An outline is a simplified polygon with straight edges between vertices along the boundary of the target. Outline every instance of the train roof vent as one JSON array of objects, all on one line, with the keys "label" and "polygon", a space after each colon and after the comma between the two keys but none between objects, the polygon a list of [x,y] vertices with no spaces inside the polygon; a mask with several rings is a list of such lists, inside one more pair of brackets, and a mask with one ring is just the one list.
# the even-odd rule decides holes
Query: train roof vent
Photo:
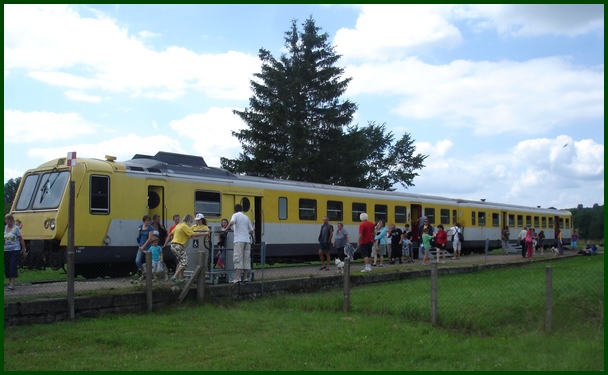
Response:
[{"label": "train roof vent", "polygon": [[152,158],[154,159],[168,164],[179,165],[185,165],[197,167],[208,167],[202,156],[198,156],[181,154],[165,152],[159,152]]},{"label": "train roof vent", "polygon": [[148,168],[148,170],[147,168],[148,172],[155,173],[161,173],[161,170],[158,168]]},{"label": "train roof vent", "polygon": [[143,172],[144,170],[144,168],[135,166],[129,166],[129,169],[135,171],[139,171]]}]

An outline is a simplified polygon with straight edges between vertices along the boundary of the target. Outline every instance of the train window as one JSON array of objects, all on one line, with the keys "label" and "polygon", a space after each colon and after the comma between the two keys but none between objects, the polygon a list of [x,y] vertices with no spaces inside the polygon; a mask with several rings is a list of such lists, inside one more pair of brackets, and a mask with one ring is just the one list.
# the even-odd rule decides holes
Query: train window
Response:
[{"label": "train window", "polygon": [[69,171],[63,171],[61,172],[56,172],[46,173],[41,176],[40,183],[33,202],[32,209],[50,209],[58,207],[64,194],[63,194],[69,178]]},{"label": "train window", "polygon": [[452,210],[452,224],[455,224],[457,221],[457,210]]},{"label": "train window", "polygon": [[526,225],[529,229],[532,225],[531,215],[530,217],[530,215],[526,215]]},{"label": "train window", "polygon": [[327,201],[327,216],[330,221],[342,221],[343,219],[343,202],[337,201]]},{"label": "train window", "polygon": [[160,196],[154,191],[148,191],[148,202],[147,204],[149,209],[155,209],[160,204],[161,200]]},{"label": "train window", "polygon": [[498,213],[492,213],[492,225],[496,227],[500,226],[499,215]]},{"label": "train window", "polygon": [[522,227],[524,226],[523,223],[523,215],[517,215],[517,225],[518,227]]},{"label": "train window", "polygon": [[243,209],[243,212],[248,212],[251,208],[251,204],[249,198],[245,197],[243,197],[240,202]]},{"label": "train window", "polygon": [[20,194],[17,200],[17,203],[15,207],[16,210],[25,210],[29,207],[32,200],[39,177],[36,173],[32,175],[28,175],[22,185],[23,186]]},{"label": "train window", "polygon": [[360,222],[360,214],[366,212],[366,204],[364,203],[353,203],[352,206],[352,221],[355,222]]},{"label": "train window", "polygon": [[395,206],[395,223],[403,223],[403,224],[407,222],[407,218],[406,214],[407,210],[405,206]]},{"label": "train window", "polygon": [[440,223],[443,224],[450,224],[450,219],[449,215],[450,211],[449,209],[440,209]]},{"label": "train window", "polygon": [[563,218],[559,218],[559,228],[562,229],[564,228],[564,220]]},{"label": "train window", "polygon": [[109,214],[109,177],[107,176],[92,175],[90,179],[90,214]]},{"label": "train window", "polygon": [[506,224],[510,227],[514,227],[515,225],[515,218],[514,214],[509,214],[508,217],[508,224]]},{"label": "train window", "polygon": [[485,226],[486,224],[486,213],[484,212],[478,212],[478,225],[481,226]]},{"label": "train window", "polygon": [[[195,202],[194,213],[202,213],[207,218],[217,218],[221,217],[221,206],[220,201],[221,196],[219,192],[199,191],[195,191]],[[243,212],[247,212],[243,204],[243,200],[241,203],[243,206]]]},{"label": "train window", "polygon": [[299,199],[299,220],[316,220],[317,214],[317,201],[310,199]]},{"label": "train window", "polygon": [[550,228],[554,228],[554,222],[552,217],[551,216],[548,220],[548,227]]},{"label": "train window", "polygon": [[433,208],[425,208],[424,212],[428,219],[429,220],[429,224],[435,224],[435,209]]},{"label": "train window", "polygon": [[565,220],[566,229],[569,229],[570,227],[570,221],[567,217]]},{"label": "train window", "polygon": [[539,218],[538,216],[534,216],[534,228],[539,228]]},{"label": "train window", "polygon": [[288,202],[286,197],[279,197],[278,200],[278,210],[279,220],[287,220],[288,216],[288,205],[287,207]]},{"label": "train window", "polygon": [[471,223],[473,226],[476,225],[476,212],[474,211],[472,211],[471,219]]},{"label": "train window", "polygon": [[388,218],[387,207],[387,205],[380,205],[376,204],[374,210],[375,218],[375,222],[379,222],[377,221],[382,220],[386,223]]},{"label": "train window", "polygon": [[541,217],[541,224],[543,228],[544,228],[548,227],[546,225],[546,217]]}]

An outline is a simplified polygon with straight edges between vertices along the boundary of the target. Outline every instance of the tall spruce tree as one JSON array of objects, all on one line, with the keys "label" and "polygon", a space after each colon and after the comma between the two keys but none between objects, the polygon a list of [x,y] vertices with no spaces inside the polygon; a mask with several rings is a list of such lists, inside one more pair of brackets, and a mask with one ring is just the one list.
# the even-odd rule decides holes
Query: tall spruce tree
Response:
[{"label": "tall spruce tree", "polygon": [[343,128],[351,123],[357,105],[348,100],[340,101],[340,97],[346,89],[351,78],[342,79],[344,69],[334,65],[340,57],[329,43],[327,33],[321,34],[313,19],[309,17],[303,25],[303,32],[299,31],[295,20],[292,21],[291,29],[285,33],[285,46],[288,52],[277,61],[268,50],[260,49],[259,57],[262,62],[261,73],[255,74],[256,80],[250,81],[254,95],[250,99],[250,107],[242,111],[233,111],[248,124],[249,128],[233,133],[242,144],[242,152],[237,160],[221,159],[222,167],[237,173],[254,173],[265,176],[303,181],[333,183],[336,177],[327,166],[339,164],[342,157],[335,152],[337,143],[342,142]]},{"label": "tall spruce tree", "polygon": [[311,16],[304,23],[302,33],[298,29],[296,20],[292,21],[291,29],[285,33],[285,46],[287,50],[277,61],[267,49],[260,49],[261,72],[254,75],[255,79],[250,82],[253,93],[247,109],[234,111],[249,127],[232,134],[241,142],[242,151],[237,159],[220,158],[222,167],[235,173],[244,173],[284,179],[388,190],[397,182],[405,186],[412,186],[415,170],[425,167],[422,163],[427,156],[414,154],[413,141],[407,133],[393,145],[394,137],[392,133],[385,134],[385,124],[378,125],[373,122],[362,128],[350,124],[357,108],[356,104],[348,100],[340,101],[340,96],[344,93],[351,78],[342,78],[345,69],[335,66],[340,57],[328,42],[328,33],[321,34]]}]

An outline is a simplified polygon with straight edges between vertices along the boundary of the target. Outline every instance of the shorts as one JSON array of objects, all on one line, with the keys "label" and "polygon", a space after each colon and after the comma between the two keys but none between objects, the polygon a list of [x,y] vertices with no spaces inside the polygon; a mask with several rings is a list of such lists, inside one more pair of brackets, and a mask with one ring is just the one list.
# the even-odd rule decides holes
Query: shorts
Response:
[{"label": "shorts", "polygon": [[503,249],[507,249],[509,248],[508,244],[508,240],[501,240],[502,246]]},{"label": "shorts", "polygon": [[159,260],[157,261],[152,261],[152,272],[155,273],[163,273],[164,271],[162,264],[163,263]]},{"label": "shorts", "polygon": [[185,251],[184,246],[178,243],[172,243],[171,246],[171,250],[172,252],[175,256],[177,260],[178,266],[179,266],[184,269],[186,269],[188,264],[188,257],[186,252]]},{"label": "shorts", "polygon": [[405,257],[410,257],[411,255],[411,251],[409,246],[404,246],[402,250],[404,258]]},{"label": "shorts", "polygon": [[373,242],[368,243],[360,244],[359,248],[360,248],[362,256],[362,257],[367,258],[371,258],[372,252]]},{"label": "shorts", "polygon": [[234,249],[233,258],[234,268],[238,270],[244,269],[248,270],[251,269],[251,256],[250,258],[251,250],[251,243],[247,242],[234,242]]},{"label": "shorts", "polygon": [[385,244],[379,244],[377,254],[380,255],[384,256],[387,255],[387,245]]},{"label": "shorts", "polygon": [[319,246],[320,251],[324,252],[325,253],[330,252],[331,248],[331,243],[323,242],[319,242]]},{"label": "shorts", "polygon": [[457,251],[461,251],[461,242],[459,241],[453,241],[453,250]]},{"label": "shorts", "polygon": [[577,241],[571,241],[571,246],[575,247],[576,245],[577,247]]}]

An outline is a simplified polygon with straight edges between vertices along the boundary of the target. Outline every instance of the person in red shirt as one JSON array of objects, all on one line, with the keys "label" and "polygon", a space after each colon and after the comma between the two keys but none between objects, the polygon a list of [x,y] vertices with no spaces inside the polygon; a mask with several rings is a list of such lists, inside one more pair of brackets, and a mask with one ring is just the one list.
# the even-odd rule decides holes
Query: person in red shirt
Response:
[{"label": "person in red shirt", "polygon": [[360,214],[360,219],[362,222],[359,227],[359,239],[358,243],[363,257],[365,265],[363,270],[360,272],[371,272],[371,257],[372,249],[374,242],[374,233],[375,227],[373,223],[368,220],[368,216],[365,212]]},{"label": "person in red shirt", "polygon": [[435,235],[435,243],[437,262],[439,262],[439,258],[442,253],[443,255],[443,261],[440,263],[445,263],[446,250],[447,238],[447,233],[444,229],[444,226],[440,223],[437,227],[438,231]]}]

